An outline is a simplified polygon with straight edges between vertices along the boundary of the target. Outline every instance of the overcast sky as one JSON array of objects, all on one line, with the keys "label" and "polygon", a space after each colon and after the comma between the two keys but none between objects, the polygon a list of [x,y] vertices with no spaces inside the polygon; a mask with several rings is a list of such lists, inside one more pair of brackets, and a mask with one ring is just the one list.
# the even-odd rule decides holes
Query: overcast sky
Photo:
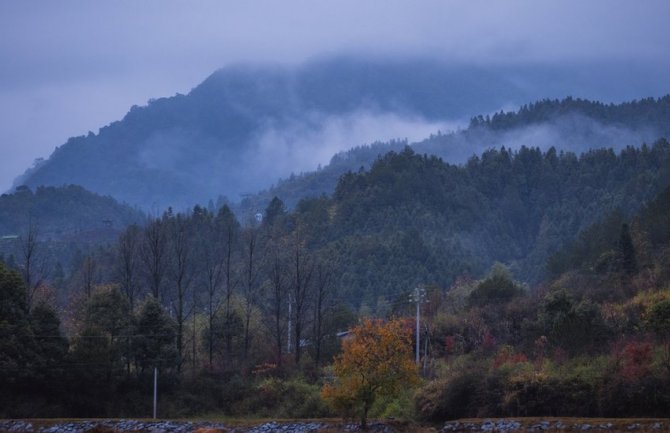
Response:
[{"label": "overcast sky", "polygon": [[591,60],[622,60],[640,63],[667,61],[670,51],[667,22],[670,17],[670,0],[618,1],[614,0],[498,1],[339,0],[223,1],[122,0],[108,1],[14,1],[0,1],[0,191],[7,190],[15,177],[23,172],[38,157],[46,157],[70,136],[82,135],[121,118],[133,104],[144,105],[149,98],[186,93],[217,68],[240,62],[264,62],[299,63],[315,56],[344,53],[433,56],[455,62],[489,64],[531,62],[552,63]]}]

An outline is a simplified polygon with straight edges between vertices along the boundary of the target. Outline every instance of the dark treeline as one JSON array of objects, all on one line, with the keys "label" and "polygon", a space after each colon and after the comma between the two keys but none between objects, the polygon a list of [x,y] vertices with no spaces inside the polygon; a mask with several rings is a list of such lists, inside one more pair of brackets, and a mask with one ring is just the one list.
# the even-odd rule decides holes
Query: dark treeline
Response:
[{"label": "dark treeline", "polygon": [[[81,253],[70,270],[39,278],[28,251],[41,245],[39,237],[20,237],[18,253],[1,267],[2,306],[0,371],[3,390],[1,416],[140,416],[150,414],[152,370],[159,369],[162,415],[176,416],[212,412],[234,415],[313,416],[329,413],[317,393],[325,370],[338,348],[337,335],[363,316],[413,315],[407,296],[417,285],[424,285],[431,299],[426,316],[424,357],[427,384],[417,395],[417,414],[430,419],[495,414],[529,414],[573,414],[559,387],[552,407],[528,401],[546,383],[534,384],[538,374],[558,380],[572,380],[561,368],[586,364],[591,367],[616,362],[607,372],[618,375],[628,356],[650,356],[648,371],[657,371],[655,336],[663,336],[663,310],[654,323],[647,319],[668,288],[665,240],[646,242],[644,233],[665,233],[664,205],[668,192],[655,199],[669,182],[670,145],[663,139],[653,145],[621,151],[599,150],[580,155],[528,148],[491,150],[461,166],[445,164],[440,158],[417,155],[410,148],[382,156],[369,171],[343,175],[333,196],[305,199],[290,213],[277,197],[254,219],[240,222],[226,205],[214,210],[197,206],[187,213],[166,212],[142,225],[129,225],[114,243]],[[613,393],[630,382],[610,384],[602,375],[583,385],[597,393],[602,405],[578,414],[612,414],[620,401]],[[392,402],[380,402],[376,415],[406,415],[412,412],[412,396],[407,394]],[[631,406],[628,415],[651,415],[667,408],[667,401],[656,395],[655,405]],[[663,383],[664,376],[654,373],[653,387]],[[607,230],[592,225],[604,221]],[[643,376],[625,373],[634,381]]]},{"label": "dark treeline", "polygon": [[505,112],[501,111],[490,116],[484,116],[480,115],[472,118],[469,125],[473,128],[484,127],[496,130],[513,128],[546,122],[567,114],[579,114],[590,118],[604,124],[625,125],[633,129],[655,128],[659,136],[670,136],[670,130],[668,130],[667,120],[670,115],[670,94],[660,98],[649,98],[616,104],[605,104],[600,102],[571,97],[560,100],[547,99],[533,103],[524,105],[515,112]]}]

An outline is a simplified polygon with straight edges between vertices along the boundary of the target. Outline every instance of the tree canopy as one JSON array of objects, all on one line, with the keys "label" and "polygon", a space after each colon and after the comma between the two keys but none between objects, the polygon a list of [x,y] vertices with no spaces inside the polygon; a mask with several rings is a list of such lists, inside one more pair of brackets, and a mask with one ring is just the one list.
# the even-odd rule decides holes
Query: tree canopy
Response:
[{"label": "tree canopy", "polygon": [[397,395],[402,388],[414,386],[418,383],[418,370],[412,359],[412,348],[411,329],[407,321],[395,319],[388,321],[365,319],[362,323],[351,329],[342,344],[342,353],[336,357],[333,366],[335,380],[333,384],[326,384],[322,390],[323,397],[330,401],[336,409],[344,412],[353,411],[360,417],[362,427],[366,429],[368,413],[377,397]]}]

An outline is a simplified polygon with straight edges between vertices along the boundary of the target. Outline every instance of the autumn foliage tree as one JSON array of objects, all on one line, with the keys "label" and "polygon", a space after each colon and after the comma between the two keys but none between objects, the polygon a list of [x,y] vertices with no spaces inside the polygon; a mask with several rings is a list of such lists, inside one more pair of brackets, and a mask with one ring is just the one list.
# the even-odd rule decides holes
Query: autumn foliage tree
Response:
[{"label": "autumn foliage tree", "polygon": [[411,330],[403,320],[396,319],[389,321],[367,319],[351,330],[348,337],[343,342],[343,352],[335,358],[333,367],[335,375],[334,383],[323,386],[321,394],[336,410],[344,414],[360,416],[362,428],[366,428],[368,413],[377,397],[390,397],[396,395],[403,389],[418,383],[417,369],[412,359],[412,347]]}]

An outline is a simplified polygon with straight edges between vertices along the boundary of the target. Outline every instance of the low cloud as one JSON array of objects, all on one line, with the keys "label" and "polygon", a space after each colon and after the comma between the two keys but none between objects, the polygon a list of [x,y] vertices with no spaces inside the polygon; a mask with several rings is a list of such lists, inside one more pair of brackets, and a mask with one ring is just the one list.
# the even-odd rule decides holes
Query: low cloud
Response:
[{"label": "low cloud", "polygon": [[456,121],[434,122],[417,117],[409,117],[394,113],[382,113],[365,110],[357,110],[340,116],[329,116],[313,113],[304,120],[292,122],[287,126],[279,128],[271,127],[264,128],[257,138],[250,145],[250,150],[246,156],[248,162],[264,179],[258,179],[258,187],[266,187],[280,177],[286,177],[291,174],[315,170],[320,165],[327,165],[333,155],[356,146],[399,139],[414,142],[425,138],[437,132],[454,130],[464,123]]},{"label": "low cloud", "polygon": [[570,114],[545,122],[507,130],[491,130],[485,128],[468,132],[467,134],[457,133],[448,134],[437,140],[428,140],[416,143],[414,147],[418,152],[438,155],[448,162],[461,164],[474,155],[479,155],[487,149],[504,147],[516,151],[522,147],[537,147],[544,151],[552,147],[560,151],[569,151],[578,154],[600,148],[611,148],[618,151],[628,146],[639,146],[643,143],[651,144],[659,138],[659,132],[649,127],[634,129],[619,125],[604,124],[586,116],[577,114]]}]

